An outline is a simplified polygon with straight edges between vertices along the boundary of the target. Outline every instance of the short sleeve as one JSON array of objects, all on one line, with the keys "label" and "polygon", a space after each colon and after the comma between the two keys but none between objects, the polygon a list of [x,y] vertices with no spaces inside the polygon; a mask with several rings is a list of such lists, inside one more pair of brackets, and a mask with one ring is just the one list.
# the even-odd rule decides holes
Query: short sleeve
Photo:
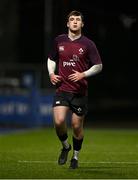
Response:
[{"label": "short sleeve", "polygon": [[58,59],[58,50],[57,46],[58,42],[57,44],[57,40],[55,37],[53,44],[53,45],[48,56],[48,58],[49,58],[54,61],[57,61]]},{"label": "short sleeve", "polygon": [[90,41],[88,48],[88,57],[91,65],[102,64],[101,58],[97,48],[94,42]]}]

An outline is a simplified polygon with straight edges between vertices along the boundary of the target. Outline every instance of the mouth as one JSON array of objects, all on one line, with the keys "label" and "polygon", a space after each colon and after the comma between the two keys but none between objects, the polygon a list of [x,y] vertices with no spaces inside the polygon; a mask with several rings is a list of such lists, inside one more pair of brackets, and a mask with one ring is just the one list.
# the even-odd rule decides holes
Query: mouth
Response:
[{"label": "mouth", "polygon": [[73,28],[77,28],[77,25],[73,25]]}]

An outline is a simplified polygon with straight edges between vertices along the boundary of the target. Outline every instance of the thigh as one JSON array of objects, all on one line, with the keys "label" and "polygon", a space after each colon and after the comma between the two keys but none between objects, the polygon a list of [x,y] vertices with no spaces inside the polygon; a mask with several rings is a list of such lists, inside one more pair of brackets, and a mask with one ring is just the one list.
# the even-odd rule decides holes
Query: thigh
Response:
[{"label": "thigh", "polygon": [[53,110],[54,120],[56,124],[65,122],[66,117],[69,110],[69,107],[67,106],[57,106],[53,107]]},{"label": "thigh", "polygon": [[75,113],[73,113],[72,116],[72,127],[77,128],[82,128],[83,126],[84,118],[85,116],[84,115],[80,116],[79,116]]}]

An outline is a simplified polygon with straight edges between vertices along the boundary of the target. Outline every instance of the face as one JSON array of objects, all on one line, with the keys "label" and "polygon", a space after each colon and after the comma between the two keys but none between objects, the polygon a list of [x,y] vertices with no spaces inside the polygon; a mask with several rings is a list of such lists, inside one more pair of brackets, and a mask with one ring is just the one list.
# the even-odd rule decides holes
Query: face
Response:
[{"label": "face", "polygon": [[71,17],[70,15],[68,22],[67,21],[67,26],[69,29],[70,30],[74,32],[77,31],[81,30],[81,28],[82,28],[84,24],[83,24],[81,16],[76,16],[72,15]]}]

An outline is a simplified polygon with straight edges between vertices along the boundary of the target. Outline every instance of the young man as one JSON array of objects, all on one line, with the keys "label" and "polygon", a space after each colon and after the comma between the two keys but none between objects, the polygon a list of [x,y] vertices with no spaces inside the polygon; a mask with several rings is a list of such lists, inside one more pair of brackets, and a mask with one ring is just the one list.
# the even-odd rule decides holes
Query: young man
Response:
[{"label": "young man", "polygon": [[[71,146],[68,141],[67,127],[66,122],[66,118],[70,109],[72,113],[71,122],[73,132],[73,155],[70,164],[69,168],[76,169],[78,166],[78,156],[81,149],[82,144],[84,135],[83,132],[83,126],[84,118],[87,112],[87,91],[88,87],[87,82],[87,78],[94,75],[98,73],[102,70],[102,64],[100,56],[96,47],[95,43],[83,35],[82,34],[82,27],[84,26],[83,15],[77,11],[73,11],[68,14],[67,20],[68,34],[63,34],[56,37],[54,43],[53,49],[49,55],[47,65],[51,83],[56,86],[56,93],[54,97],[53,107],[54,123],[57,135],[62,144],[63,147],[59,156],[58,160],[58,164],[62,165],[66,163],[69,151],[71,150]],[[57,73],[54,72],[58,66]]]}]

